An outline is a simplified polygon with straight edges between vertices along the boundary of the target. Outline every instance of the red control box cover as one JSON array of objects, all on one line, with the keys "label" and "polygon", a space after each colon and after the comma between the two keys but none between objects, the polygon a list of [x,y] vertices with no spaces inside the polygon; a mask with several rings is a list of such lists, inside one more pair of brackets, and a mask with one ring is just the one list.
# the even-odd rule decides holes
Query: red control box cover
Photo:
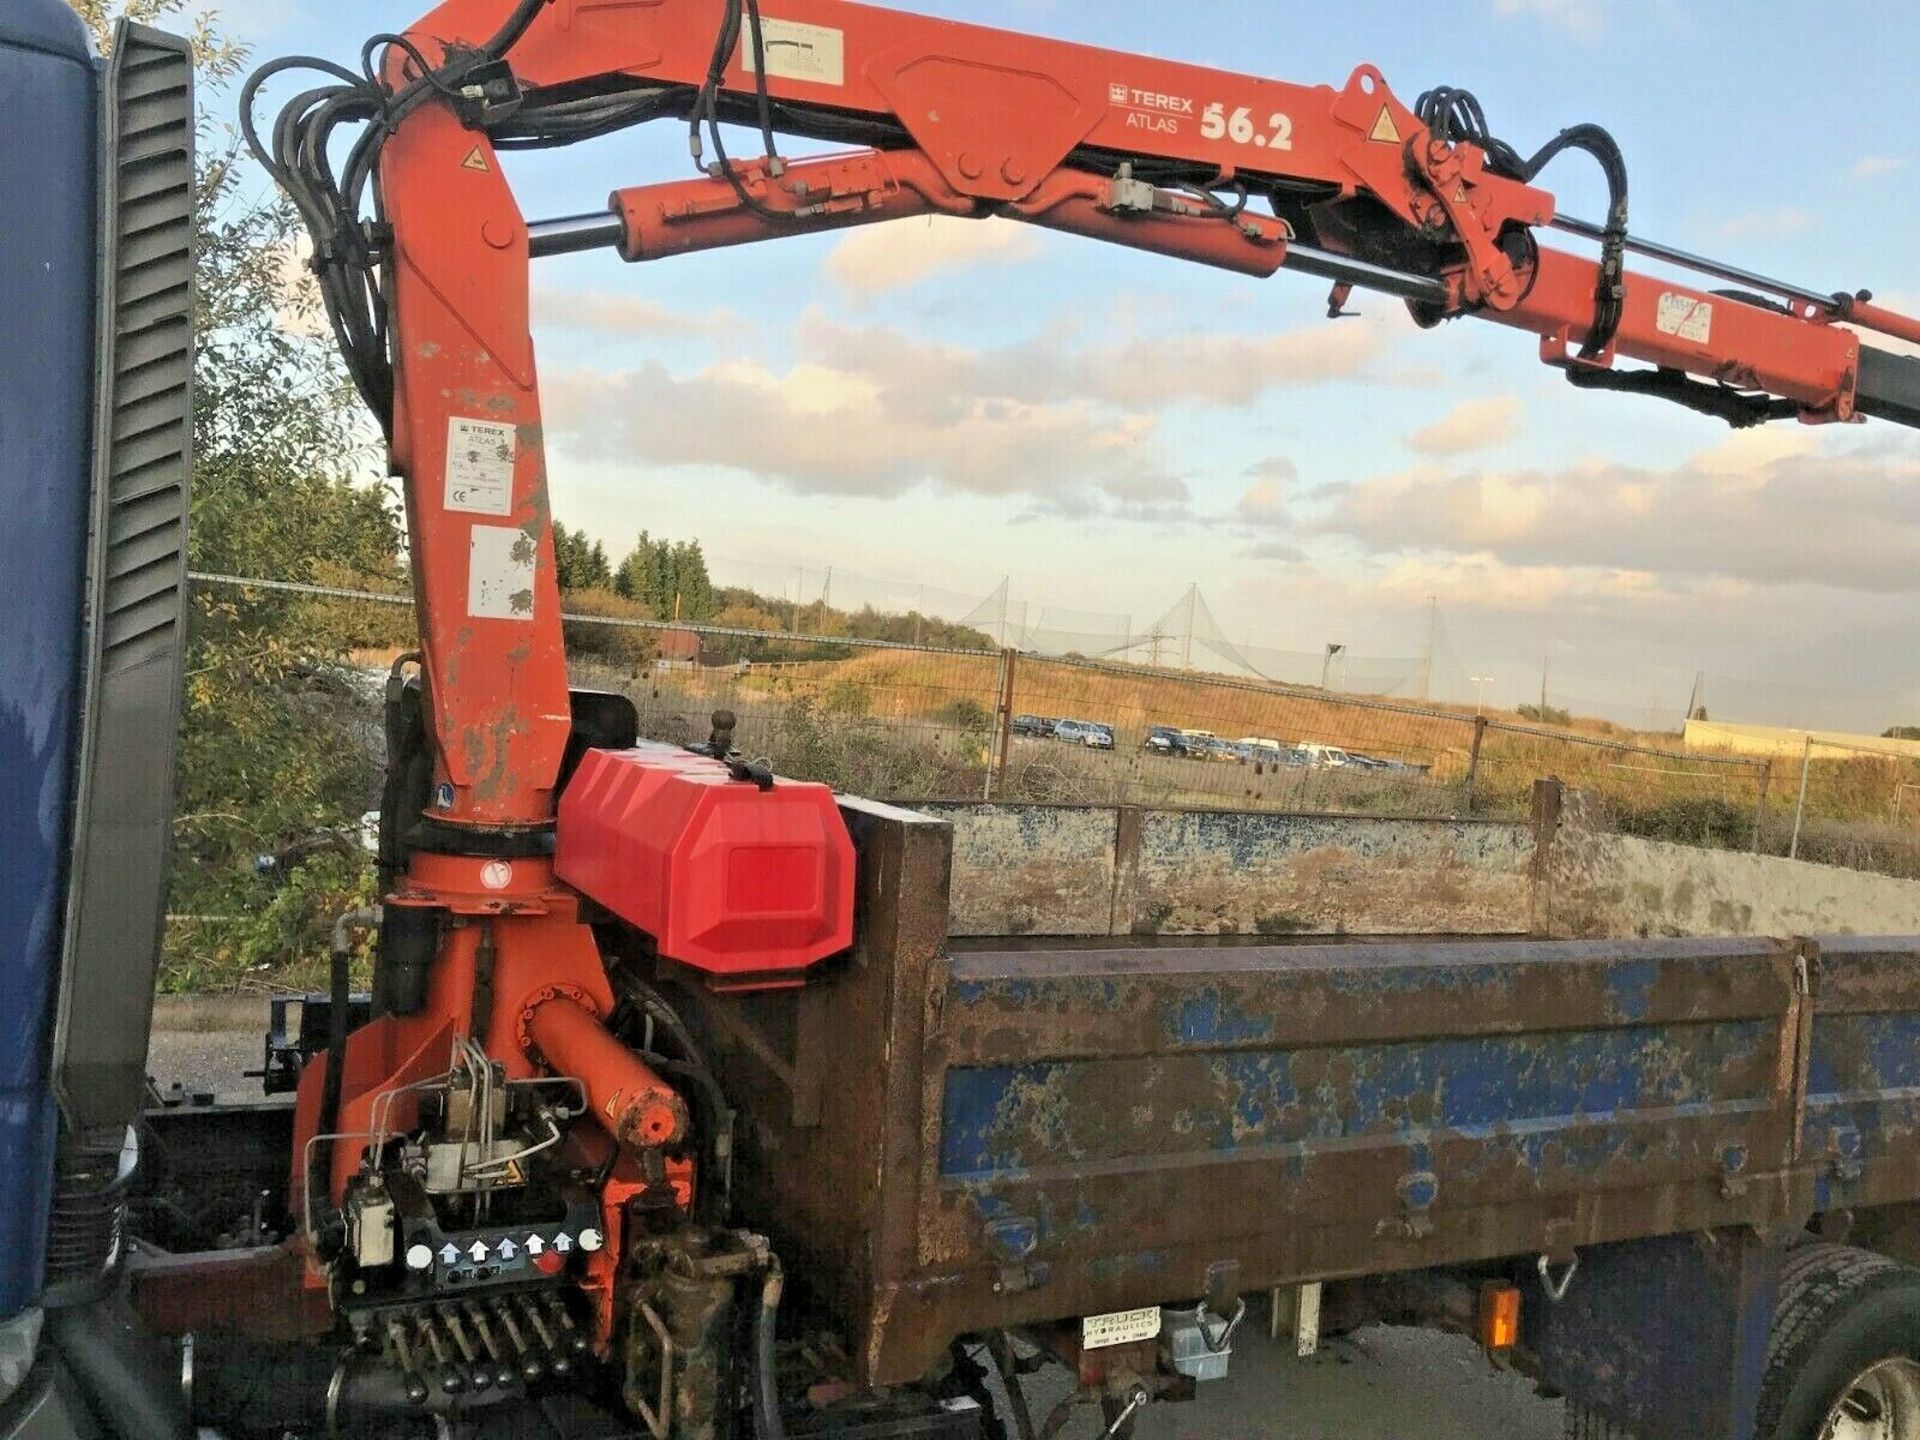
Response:
[{"label": "red control box cover", "polygon": [[563,793],[558,808],[555,864],[559,878],[653,938],[661,955],[707,973],[717,984],[799,984],[807,968],[852,946],[855,851],[829,786],[776,779],[771,789],[732,778],[725,763],[675,747],[644,743],[628,751],[589,750]]}]

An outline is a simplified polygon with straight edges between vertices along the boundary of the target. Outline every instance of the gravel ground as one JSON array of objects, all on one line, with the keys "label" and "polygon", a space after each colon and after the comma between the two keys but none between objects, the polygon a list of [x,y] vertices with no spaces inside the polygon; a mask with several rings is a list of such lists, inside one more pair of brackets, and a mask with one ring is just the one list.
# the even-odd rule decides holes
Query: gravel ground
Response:
[{"label": "gravel ground", "polygon": [[[1493,1367],[1478,1348],[1463,1340],[1420,1331],[1374,1327],[1332,1343],[1307,1361],[1281,1353],[1269,1340],[1257,1309],[1237,1334],[1230,1378],[1202,1387],[1197,1402],[1150,1408],[1138,1424],[1138,1440],[1486,1440],[1558,1440],[1562,1433],[1562,1405],[1535,1397],[1528,1382]],[[265,1004],[259,1004],[259,1023],[251,1029],[163,1029],[154,1033],[149,1069],[164,1089],[171,1082],[237,1099],[259,1097],[258,1083],[240,1072],[261,1065],[261,1034],[265,1026]],[[1063,1392],[1059,1371],[1038,1374],[1026,1381],[1037,1424]],[[1064,1440],[1088,1440],[1100,1431],[1090,1410],[1073,1419]],[[234,1022],[227,1014],[163,1016],[163,1023]]]}]

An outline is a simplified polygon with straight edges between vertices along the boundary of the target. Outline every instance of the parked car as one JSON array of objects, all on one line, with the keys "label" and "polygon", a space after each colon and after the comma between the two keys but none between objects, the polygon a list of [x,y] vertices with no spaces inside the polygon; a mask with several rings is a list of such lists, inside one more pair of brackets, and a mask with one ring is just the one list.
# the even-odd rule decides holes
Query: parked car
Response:
[{"label": "parked car", "polygon": [[1190,734],[1190,745],[1195,746],[1190,752],[1199,758],[1226,763],[1238,763],[1242,758],[1240,748],[1233,743],[1211,735],[1200,741],[1194,741]]},{"label": "parked car", "polygon": [[1176,752],[1188,758],[1204,759],[1208,758],[1211,747],[1218,742],[1217,737],[1213,732],[1195,729],[1182,729],[1176,732],[1181,739]]},{"label": "parked car", "polygon": [[1428,775],[1432,765],[1350,753],[1350,761],[1363,764],[1369,768],[1393,773],[1417,775]]},{"label": "parked car", "polygon": [[1184,733],[1174,726],[1153,725],[1148,727],[1143,743],[1143,749],[1151,754],[1169,756],[1186,754],[1186,743]]},{"label": "parked car", "polygon": [[1245,736],[1235,742],[1250,759],[1276,759],[1285,748],[1279,740],[1267,737]]},{"label": "parked car", "polygon": [[1352,765],[1356,763],[1351,754],[1342,747],[1311,742],[1302,742],[1297,748],[1308,757],[1311,764],[1324,767],[1342,767]]},{"label": "parked car", "polygon": [[1053,738],[1097,749],[1114,749],[1114,733],[1110,727],[1100,723],[1069,719],[1063,719],[1054,723],[1052,732]]},{"label": "parked car", "polygon": [[1054,735],[1057,721],[1051,718],[1032,714],[1020,714],[1013,717],[1010,728],[1012,735],[1031,738],[1048,738]]}]

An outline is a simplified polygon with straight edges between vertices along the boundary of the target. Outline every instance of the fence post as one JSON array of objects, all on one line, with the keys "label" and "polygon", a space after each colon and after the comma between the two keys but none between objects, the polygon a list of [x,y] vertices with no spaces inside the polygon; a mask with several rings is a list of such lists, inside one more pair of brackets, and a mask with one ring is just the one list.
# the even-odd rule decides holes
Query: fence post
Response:
[{"label": "fence post", "polygon": [[983,799],[991,801],[997,792],[1004,795],[1008,760],[1011,744],[1011,728],[1014,700],[1014,685],[1017,651],[1009,646],[1001,649],[996,688],[994,719],[995,742],[991,749],[983,790]]},{"label": "fence post", "polygon": [[1757,855],[1761,852],[1763,819],[1770,786],[1772,767],[1771,758],[1761,762],[1759,782],[1753,821],[1751,852]]},{"label": "fence post", "polygon": [[1807,794],[1811,759],[1812,738],[1809,732],[1805,740],[1799,790],[1795,809],[1789,855],[1789,859],[1796,859]]},{"label": "fence post", "polygon": [[1465,793],[1465,813],[1471,816],[1475,807],[1475,792],[1483,742],[1488,723],[1485,715],[1475,715]]}]

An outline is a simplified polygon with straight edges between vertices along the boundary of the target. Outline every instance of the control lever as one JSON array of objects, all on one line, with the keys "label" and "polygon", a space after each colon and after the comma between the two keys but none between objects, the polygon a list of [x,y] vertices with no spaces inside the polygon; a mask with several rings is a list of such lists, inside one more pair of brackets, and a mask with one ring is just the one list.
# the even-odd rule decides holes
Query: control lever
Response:
[{"label": "control lever", "polygon": [[505,1331],[519,1357],[521,1377],[529,1383],[539,1380],[546,1368],[534,1353],[513,1316],[506,1300],[497,1298],[493,1303],[493,1313]]},{"label": "control lever", "polygon": [[556,1340],[554,1333],[549,1327],[538,1306],[530,1296],[521,1295],[518,1299],[523,1315],[533,1329],[547,1353],[551,1371],[557,1377],[564,1376],[570,1371],[572,1363],[566,1352]]}]

